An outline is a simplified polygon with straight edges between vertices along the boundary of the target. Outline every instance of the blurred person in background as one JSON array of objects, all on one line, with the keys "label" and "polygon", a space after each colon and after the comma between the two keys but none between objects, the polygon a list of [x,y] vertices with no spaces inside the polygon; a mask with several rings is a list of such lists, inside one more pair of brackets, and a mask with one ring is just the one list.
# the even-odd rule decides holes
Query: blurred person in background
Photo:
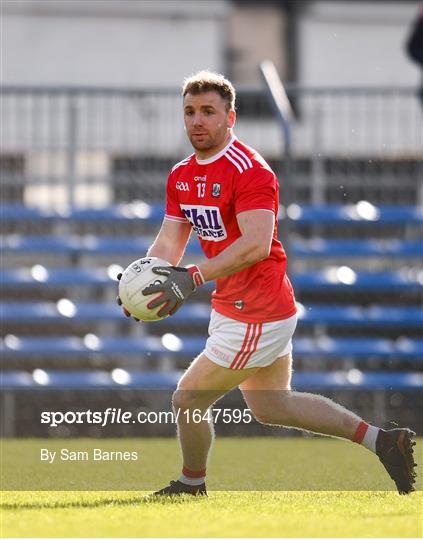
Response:
[{"label": "blurred person in background", "polygon": [[423,1],[420,5],[420,10],[418,15],[416,19],[413,24],[412,30],[407,41],[407,50],[409,55],[413,61],[417,63],[422,71],[421,76],[420,99],[423,106]]},{"label": "blurred person in background", "polygon": [[[230,390],[239,387],[248,406],[258,421],[265,424],[286,426],[350,440],[363,445],[378,456],[401,493],[408,493],[414,489],[413,431],[406,429],[383,430],[368,424],[355,414],[325,397],[291,390],[292,362],[292,338],[297,322],[296,306],[293,289],[286,273],[286,255],[277,234],[279,199],[277,177],[265,160],[254,150],[237,139],[233,132],[236,116],[234,86],[220,74],[204,71],[185,80],[182,92],[185,130],[195,152],[174,166],[168,178],[166,212],[161,228],[147,254],[168,261],[175,266],[154,268],[155,273],[168,277],[164,283],[151,285],[142,292],[154,296],[149,304],[151,309],[161,306],[158,316],[173,315],[193,292],[207,281],[216,280],[208,338],[205,349],[192,363],[182,377],[173,396],[173,404],[178,422],[178,434],[183,456],[183,465],[180,478],[152,495],[157,496],[206,495],[206,466],[213,439],[212,421],[206,417],[209,407]],[[196,265],[179,266],[192,229],[196,233],[206,258]],[[194,420],[193,411],[201,411],[201,421]]]}]

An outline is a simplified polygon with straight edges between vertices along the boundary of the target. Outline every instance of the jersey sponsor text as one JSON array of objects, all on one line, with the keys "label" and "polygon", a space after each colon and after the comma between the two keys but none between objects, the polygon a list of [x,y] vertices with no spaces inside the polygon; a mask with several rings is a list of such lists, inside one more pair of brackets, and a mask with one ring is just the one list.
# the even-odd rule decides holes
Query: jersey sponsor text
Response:
[{"label": "jersey sponsor text", "polygon": [[204,240],[215,241],[221,241],[227,238],[227,234],[219,208],[216,206],[190,205],[182,204],[180,206],[183,213],[198,236]]}]

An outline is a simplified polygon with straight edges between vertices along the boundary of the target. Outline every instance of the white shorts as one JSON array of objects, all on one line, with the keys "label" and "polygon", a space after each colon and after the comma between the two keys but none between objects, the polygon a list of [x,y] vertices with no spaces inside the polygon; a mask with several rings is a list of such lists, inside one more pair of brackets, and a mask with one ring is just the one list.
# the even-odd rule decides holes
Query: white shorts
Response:
[{"label": "white shorts", "polygon": [[206,343],[205,352],[206,356],[215,363],[223,367],[231,369],[244,369],[269,366],[278,358],[292,352],[292,343],[291,339],[296,328],[297,318],[296,314],[287,319],[265,323],[245,323],[232,319],[212,310],[209,328],[209,337]]}]

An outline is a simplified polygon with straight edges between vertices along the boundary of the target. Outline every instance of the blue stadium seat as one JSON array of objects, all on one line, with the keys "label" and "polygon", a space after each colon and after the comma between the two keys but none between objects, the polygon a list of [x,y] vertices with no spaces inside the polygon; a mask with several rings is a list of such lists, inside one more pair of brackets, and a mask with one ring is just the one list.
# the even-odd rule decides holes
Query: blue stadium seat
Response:
[{"label": "blue stadium seat", "polygon": [[2,238],[2,250],[6,253],[47,253],[56,254],[63,253],[68,255],[79,252],[80,240],[78,237],[72,237],[63,235],[59,236],[25,236],[17,234],[13,234]]},{"label": "blue stadium seat", "polygon": [[[423,207],[408,205],[387,205],[373,206],[374,211],[367,217],[365,212],[360,212],[358,205],[334,205],[295,205],[295,211],[289,213],[292,220],[299,224],[329,224],[341,223],[358,224],[371,223],[388,224],[423,223]],[[2,218],[9,221],[30,220],[52,220],[99,221],[123,221],[140,220],[157,223],[162,220],[164,213],[164,207],[160,204],[149,204],[142,202],[110,206],[103,209],[77,209],[60,212],[53,210],[44,210],[17,204],[5,204],[2,208]]]},{"label": "blue stadium seat", "polygon": [[126,204],[114,205],[101,209],[70,209],[62,211],[33,208],[18,204],[6,204],[2,206],[2,219],[10,221],[59,221],[63,220],[70,221],[88,222],[105,221],[112,222],[140,221],[155,223],[159,223],[163,218],[164,212],[164,208],[162,204],[149,204],[142,202],[135,202]]},{"label": "blue stadium seat", "polygon": [[2,390],[13,389],[33,388],[35,382],[32,375],[30,373],[23,371],[0,371],[0,386]]},{"label": "blue stadium seat", "polygon": [[[299,310],[299,317],[302,325],[312,325],[317,324],[335,326],[361,326],[416,327],[423,327],[423,311],[420,306],[399,307],[390,305],[365,307],[350,305],[309,304]],[[70,309],[61,309],[55,302],[1,302],[0,307],[0,319],[3,323],[24,324],[32,323],[37,324],[54,323],[73,320],[82,323],[108,321],[120,322],[127,319],[122,317],[121,309],[114,303],[76,302],[71,305]],[[211,309],[209,304],[195,303],[191,302],[169,319],[155,324],[169,326],[184,324],[201,325],[208,323]]]},{"label": "blue stadium seat", "polygon": [[312,290],[329,291],[333,290],[372,291],[394,290],[399,291],[413,291],[417,292],[423,290],[423,279],[420,271],[413,271],[411,268],[403,271],[381,271],[371,272],[365,271],[349,272],[344,280],[342,276],[342,272],[338,272],[338,268],[332,267],[323,270],[299,272],[292,276],[292,280],[295,287],[298,291]]},{"label": "blue stadium seat", "polygon": [[128,356],[133,355],[138,356],[143,355],[151,357],[167,355],[189,359],[201,352],[205,343],[205,337],[188,337],[164,336],[163,338],[154,336],[126,337],[102,337],[89,334],[83,338],[75,336],[34,337],[30,336],[21,337],[17,336],[7,336],[0,341],[0,353],[15,358],[26,358],[40,355],[51,358],[57,356],[84,356],[94,353],[109,355],[119,354]]},{"label": "blue stadium seat", "polygon": [[[42,324],[73,320],[80,322],[110,321],[121,322],[127,320],[122,316],[122,311],[115,302],[106,303],[84,302],[72,303],[70,309],[60,309],[57,303],[47,302],[2,302],[0,305],[0,319],[3,323],[8,322],[15,324],[24,323]],[[173,316],[165,321],[166,324],[178,324],[185,323],[194,324],[196,323],[203,324],[209,321],[211,307],[207,304],[190,303],[189,308],[180,310]]]},{"label": "blue stadium seat", "polygon": [[295,390],[335,390],[339,389],[382,390],[408,390],[423,389],[423,374],[411,372],[361,372],[358,370],[353,370],[349,372],[294,372],[292,385]]},{"label": "blue stadium seat", "polygon": [[[337,274],[337,268],[332,267],[323,270],[299,272],[292,276],[293,285],[300,290],[344,290],[365,291],[372,290],[379,291],[383,290],[414,291],[418,292],[423,289],[423,278],[420,272],[408,269],[404,271],[395,271],[373,272],[361,271],[349,273],[347,282],[343,281],[342,274]],[[42,286],[102,286],[111,285],[116,286],[116,280],[109,276],[106,268],[66,267],[68,268],[49,268],[38,270],[35,275],[33,270],[29,268],[7,269],[0,272],[0,279],[4,287]],[[214,288],[214,284],[210,282],[205,285],[210,289]]]},{"label": "blue stadium seat", "polygon": [[[80,237],[72,236],[30,236],[14,234],[5,237],[2,242],[3,251],[17,253],[62,253],[72,255],[85,255],[132,254],[134,258],[142,256],[148,249],[152,242],[152,238],[126,236],[122,237],[116,236],[111,237],[101,236],[84,236]],[[290,246],[292,254],[297,257],[386,257],[423,257],[422,243],[420,241],[351,239],[345,240],[326,240],[319,238],[309,240],[294,239]],[[198,242],[194,239],[187,245],[187,253],[193,255],[201,255],[201,248]]]},{"label": "blue stadium seat", "polygon": [[[9,253],[41,253],[77,255],[109,255],[132,254],[134,258],[141,257],[145,254],[153,242],[153,238],[130,236],[113,236],[109,237],[103,236],[53,236],[25,235],[14,234],[6,236],[2,240],[2,247],[4,252]],[[187,249],[190,253],[197,254],[201,254],[201,248],[198,242],[194,240],[190,242]]]},{"label": "blue stadium seat", "polygon": [[33,287],[42,285],[43,287],[50,286],[103,286],[112,285],[116,286],[117,280],[112,279],[105,268],[98,268],[69,267],[65,268],[54,268],[42,269],[35,271],[28,268],[23,268],[7,269],[0,272],[0,279],[4,287],[17,287],[19,288],[27,286]]},{"label": "blue stadium seat", "polygon": [[[122,390],[127,388],[132,389],[174,389],[181,375],[180,371],[161,372],[153,371],[129,371],[125,370],[123,382],[119,383],[112,372],[94,370],[90,371],[43,371],[41,377],[22,371],[3,372],[1,378],[1,385],[4,390],[15,390],[38,389],[43,390],[70,389],[83,391],[89,389],[107,389]],[[393,390],[400,390],[409,391],[423,388],[423,374],[410,372],[362,372],[358,370],[351,371],[319,372],[294,372],[293,379],[293,389],[298,390]]]},{"label": "blue stadium seat", "polygon": [[304,225],[327,224],[339,224],[343,223],[354,224],[364,224],[368,223],[383,224],[399,224],[412,223],[419,224],[423,223],[423,207],[419,206],[405,205],[388,205],[372,206],[372,210],[366,216],[366,211],[360,213],[360,206],[352,204],[342,205],[332,204],[334,205],[295,205],[295,210],[290,213],[292,218],[295,223]]},{"label": "blue stadium seat", "polygon": [[17,204],[7,204],[2,205],[1,213],[4,221],[20,221],[24,220],[33,221],[39,221],[67,219],[69,215],[69,212],[59,212],[55,210],[48,209],[44,210],[37,207],[29,207],[25,205]]},{"label": "blue stadium seat", "polygon": [[153,389],[175,389],[182,372],[178,371],[163,372],[155,371],[143,371],[129,372],[125,371],[125,385],[116,381],[120,380],[111,372],[97,370],[71,371],[43,370],[42,374],[36,375],[21,371],[2,372],[1,383],[3,389],[32,389],[37,388],[41,390],[50,389],[78,389],[82,390],[93,389],[113,389],[120,390],[124,388]]},{"label": "blue stadium seat", "polygon": [[153,204],[141,202],[137,203],[131,203],[112,206],[102,209],[75,209],[70,214],[70,219],[83,222],[92,221],[117,221],[140,220],[152,223],[160,223],[164,215],[164,206],[161,204]]},{"label": "blue stadium seat", "polygon": [[423,339],[417,339],[401,338],[394,340],[383,338],[359,338],[355,337],[341,338],[340,337],[332,338],[325,335],[318,338],[299,337],[293,340],[293,346],[294,354],[303,357],[314,357],[318,356],[328,358],[352,358],[364,361],[371,357],[383,360],[388,360],[396,358],[415,360],[423,364]]},{"label": "blue stadium seat", "polygon": [[[27,336],[6,336],[0,343],[0,352],[6,357],[27,359],[27,358],[41,355],[46,358],[72,356],[86,356],[92,353],[107,355],[144,356],[154,357],[167,355],[177,358],[189,359],[202,351],[205,343],[206,337],[177,336],[172,334],[166,334],[162,337],[152,336],[128,337],[105,337],[89,334],[83,338],[74,336],[37,337]],[[380,338],[331,338],[327,336],[317,338],[299,337],[294,340],[294,354],[301,357],[350,358],[365,361],[370,358],[376,358],[386,361],[393,359],[404,359],[416,361],[423,364],[423,339],[402,338],[395,340]]]},{"label": "blue stadium seat", "polygon": [[365,307],[350,305],[344,305],[309,304],[300,309],[299,314],[301,324],[324,324],[334,326],[373,326],[377,325],[395,327],[399,326],[412,327],[419,327],[423,326],[423,311],[420,306],[415,306],[399,307],[390,305]]},{"label": "blue stadium seat", "polygon": [[325,240],[321,238],[316,238],[311,240],[294,240],[291,244],[291,253],[297,257],[384,257],[418,257],[423,258],[423,250],[421,241],[393,240],[372,240],[359,238],[355,239],[341,240]]}]

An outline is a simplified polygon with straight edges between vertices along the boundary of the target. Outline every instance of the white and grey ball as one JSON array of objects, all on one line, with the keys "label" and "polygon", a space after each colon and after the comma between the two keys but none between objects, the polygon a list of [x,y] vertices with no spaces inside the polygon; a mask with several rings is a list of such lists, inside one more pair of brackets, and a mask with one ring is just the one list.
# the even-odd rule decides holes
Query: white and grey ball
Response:
[{"label": "white and grey ball", "polygon": [[160,295],[160,293],[149,295],[143,295],[142,291],[151,284],[165,282],[167,278],[154,273],[153,268],[159,266],[170,266],[170,263],[162,259],[155,257],[144,257],[133,262],[125,269],[119,282],[119,296],[124,307],[135,317],[144,321],[156,321],[164,318],[157,315],[163,305],[150,310],[147,306],[153,299]]}]

